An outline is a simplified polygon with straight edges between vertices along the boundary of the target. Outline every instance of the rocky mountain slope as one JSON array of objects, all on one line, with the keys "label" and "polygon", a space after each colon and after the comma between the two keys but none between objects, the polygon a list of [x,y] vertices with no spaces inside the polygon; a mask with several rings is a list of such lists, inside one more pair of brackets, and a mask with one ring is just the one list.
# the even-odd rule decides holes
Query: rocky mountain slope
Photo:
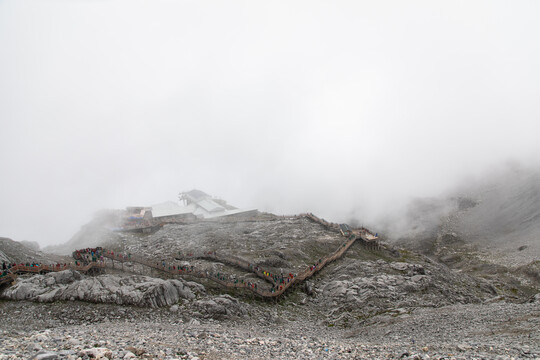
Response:
[{"label": "rocky mountain slope", "polygon": [[473,185],[469,197],[473,198],[474,204],[452,215],[444,225],[447,232],[454,232],[460,238],[475,245],[481,251],[489,250],[493,252],[492,260],[504,265],[523,265],[540,259],[540,171],[530,171],[521,168],[517,168],[512,171],[494,174],[487,183]]},{"label": "rocky mountain slope", "polygon": [[[540,356],[535,325],[540,315],[540,277],[535,279],[537,269],[526,267],[520,272],[481,257],[482,252],[464,241],[446,225],[440,226],[411,249],[384,242],[380,248],[368,248],[357,242],[339,259],[331,263],[306,281],[290,289],[279,299],[263,300],[248,292],[228,290],[210,281],[166,274],[128,261],[98,276],[86,276],[70,270],[53,274],[19,276],[16,284],[3,290],[1,298],[49,303],[38,305],[53,312],[36,320],[51,328],[50,333],[36,332],[33,348],[22,348],[11,334],[1,345],[12,354],[41,354],[73,359],[84,356],[91,348],[85,339],[90,337],[113,358],[227,358],[232,354],[237,358],[290,358],[294,353],[297,358],[363,358],[398,357],[415,359],[448,357],[448,352],[459,352],[466,358],[475,355]],[[228,279],[256,283],[258,287],[269,289],[272,285],[247,269],[235,265],[234,259],[240,258],[273,274],[298,273],[342,246],[346,239],[337,231],[303,216],[283,217],[262,213],[258,218],[203,221],[187,224],[167,224],[153,234],[113,232],[93,225],[82,228],[71,246],[103,246],[117,254],[141,258],[158,265],[190,267]],[[105,306],[107,310],[87,316],[63,313],[55,304],[82,309]],[[0,302],[0,311],[21,320],[26,316],[10,302]],[[131,330],[144,328],[140,324],[161,330],[147,335],[152,341],[142,343]],[[475,209],[478,202],[456,198],[455,214]],[[494,331],[498,320],[489,316],[491,310],[509,315],[502,330]],[[52,346],[63,331],[68,331],[76,340],[62,345],[62,349]],[[94,335],[91,324],[106,325],[109,335]],[[9,329],[16,329],[22,325],[10,320]],[[443,224],[453,224],[453,219],[441,217]],[[256,334],[257,340],[246,340],[247,334]],[[173,339],[180,339],[181,347],[173,346]],[[195,339],[183,331],[197,333]],[[29,307],[38,314],[40,308]],[[221,332],[219,326],[230,327]],[[167,343],[162,348],[154,344]]]},{"label": "rocky mountain slope", "polygon": [[454,232],[466,242],[483,249],[493,249],[503,255],[518,253],[520,247],[525,246],[530,249],[529,254],[519,254],[523,261],[529,262],[540,257],[540,195],[540,169],[515,166],[510,168],[494,171],[475,180],[471,180],[459,186],[445,196],[428,198],[419,198],[410,202],[405,210],[388,215],[387,222],[381,221],[381,232],[385,233],[388,239],[394,241],[407,241],[412,242],[435,236],[442,225],[446,226],[445,230]]},{"label": "rocky mountain slope", "polygon": [[418,199],[412,202],[403,216],[394,222],[387,223],[385,235],[386,239],[396,246],[404,247],[423,254],[456,270],[488,280],[498,289],[505,288],[515,291],[516,287],[527,286],[538,288],[540,281],[540,170],[515,166],[504,170],[494,171],[490,175],[464,185],[447,197],[423,199]]},{"label": "rocky mountain slope", "polygon": [[[416,307],[437,307],[454,304],[467,304],[480,303],[498,297],[516,301],[525,300],[534,295],[538,284],[534,283],[506,283],[501,280],[452,271],[444,264],[417,253],[387,245],[378,250],[371,250],[357,243],[346,254],[343,258],[329,265],[313,278],[288,292],[283,300],[295,304],[309,304],[312,310],[319,314],[317,321],[329,324],[349,325],[383,312],[406,313]],[[117,253],[129,254],[168,266],[186,266],[213,273],[219,273],[226,278],[255,282],[258,287],[270,289],[271,285],[251,272],[235,266],[226,259],[241,258],[274,274],[298,273],[341,246],[345,238],[335,230],[329,229],[305,217],[282,217],[266,215],[258,219],[227,221],[207,221],[188,224],[168,224],[154,234],[118,233],[110,232],[101,244]],[[94,302],[99,301],[101,292],[112,292],[109,288],[92,285],[96,293],[85,293],[76,289],[91,285],[86,281],[73,286],[69,291],[84,294],[75,298]],[[31,299],[64,299],[72,297],[60,295],[53,289],[46,295],[41,295],[40,290],[29,291],[35,295],[23,298]],[[211,296],[228,292],[213,283],[202,281]],[[133,279],[127,280],[98,280],[99,284],[124,282],[129,287],[136,286]],[[24,289],[39,287],[46,279],[30,280]],[[4,297],[16,299],[18,291],[4,292]],[[147,274],[155,278],[163,275],[159,271],[149,270]],[[136,300],[130,300],[130,295],[120,302],[127,304],[137,304]],[[208,252],[216,254],[218,259],[203,257]],[[170,305],[170,300],[160,298],[157,303]],[[116,289],[119,285],[114,285],[114,292],[124,294],[130,292]],[[242,298],[251,296],[239,292],[232,295]],[[106,303],[116,301],[104,298]],[[159,283],[153,286],[163,286]]]},{"label": "rocky mountain slope", "polygon": [[70,261],[72,259],[62,256],[57,256],[59,255],[45,253],[26,246],[23,243],[12,240],[12,239],[0,237],[0,262],[15,263],[24,263],[28,262],[47,263],[45,264]]}]

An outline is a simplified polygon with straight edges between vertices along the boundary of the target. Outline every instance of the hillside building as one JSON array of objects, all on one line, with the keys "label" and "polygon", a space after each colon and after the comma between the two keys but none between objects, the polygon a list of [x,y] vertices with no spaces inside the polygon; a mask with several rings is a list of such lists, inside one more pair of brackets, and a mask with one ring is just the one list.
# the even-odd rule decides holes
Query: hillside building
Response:
[{"label": "hillside building", "polygon": [[224,200],[215,198],[199,190],[195,189],[190,191],[179,193],[180,204],[172,201],[156,204],[151,207],[153,218],[162,222],[173,222],[189,220],[216,218],[230,216],[254,216],[259,212],[255,209],[239,209],[228,204]]}]

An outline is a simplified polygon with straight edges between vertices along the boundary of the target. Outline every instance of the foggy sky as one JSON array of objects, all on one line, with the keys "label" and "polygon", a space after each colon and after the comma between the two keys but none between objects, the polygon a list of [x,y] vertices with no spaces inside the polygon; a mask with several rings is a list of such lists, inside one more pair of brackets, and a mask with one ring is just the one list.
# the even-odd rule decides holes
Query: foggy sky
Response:
[{"label": "foggy sky", "polygon": [[137,1],[77,0],[52,1],[0,0],[0,236],[39,242],[44,245],[66,242],[99,209],[151,204],[176,199],[178,192],[196,188],[223,198],[235,205],[286,214],[310,211],[337,222],[353,216],[365,223],[415,196],[433,196],[468,177],[508,161],[538,163],[540,151],[540,42],[539,1],[416,1]]}]

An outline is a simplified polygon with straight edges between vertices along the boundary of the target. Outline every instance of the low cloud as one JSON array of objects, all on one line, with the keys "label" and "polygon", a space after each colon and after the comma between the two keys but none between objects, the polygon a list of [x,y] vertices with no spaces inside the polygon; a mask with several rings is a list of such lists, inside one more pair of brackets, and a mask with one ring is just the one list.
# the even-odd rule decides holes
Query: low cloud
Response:
[{"label": "low cloud", "polygon": [[0,3],[0,45],[5,55],[0,60],[0,235],[47,245],[65,242],[99,210],[175,200],[178,192],[198,188],[238,206],[282,213],[314,212],[334,221],[357,221],[378,226],[379,220],[419,197],[435,197],[468,176],[474,176],[499,163],[512,159],[525,163],[535,163],[540,152],[537,101],[540,95],[540,49],[531,46],[540,30],[536,17],[539,4],[525,3],[508,8],[503,2],[475,3],[465,11],[457,4],[432,4],[421,7],[396,1],[390,7],[383,4],[304,2],[292,4],[151,2],[17,2]]}]

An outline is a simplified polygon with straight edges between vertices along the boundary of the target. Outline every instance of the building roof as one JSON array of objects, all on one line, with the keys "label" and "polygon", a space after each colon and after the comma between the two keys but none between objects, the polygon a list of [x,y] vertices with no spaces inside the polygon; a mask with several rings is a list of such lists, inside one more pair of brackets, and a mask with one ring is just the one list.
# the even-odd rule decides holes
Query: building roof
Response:
[{"label": "building roof", "polygon": [[158,204],[152,206],[152,213],[154,218],[169,216],[179,215],[183,214],[192,213],[194,208],[181,206],[174,202],[171,201]]},{"label": "building roof", "polygon": [[237,209],[233,210],[226,210],[214,213],[209,213],[203,214],[205,218],[209,219],[214,218],[228,216],[241,214],[246,213],[256,212],[258,210],[256,209]]},{"label": "building roof", "polygon": [[182,193],[185,195],[189,195],[188,196],[195,201],[197,201],[202,200],[207,198],[211,198],[211,196],[200,190],[194,189],[193,190],[186,192]]},{"label": "building roof", "polygon": [[196,205],[200,207],[205,210],[205,211],[214,213],[215,212],[221,212],[226,210],[225,208],[217,203],[210,199],[203,199],[201,200],[196,202]]},{"label": "building roof", "polygon": [[[212,218],[251,212],[257,209],[241,210],[229,205],[225,201],[213,198],[209,195],[201,190],[194,189],[186,192],[182,192],[178,195],[180,200],[185,200],[187,205],[185,206],[180,206],[173,203],[175,207],[173,208],[163,206],[163,212],[162,212],[160,207],[155,206],[153,211],[154,217],[167,216],[183,213],[191,213],[198,217],[205,218]],[[162,213],[167,215],[161,215]]]}]

